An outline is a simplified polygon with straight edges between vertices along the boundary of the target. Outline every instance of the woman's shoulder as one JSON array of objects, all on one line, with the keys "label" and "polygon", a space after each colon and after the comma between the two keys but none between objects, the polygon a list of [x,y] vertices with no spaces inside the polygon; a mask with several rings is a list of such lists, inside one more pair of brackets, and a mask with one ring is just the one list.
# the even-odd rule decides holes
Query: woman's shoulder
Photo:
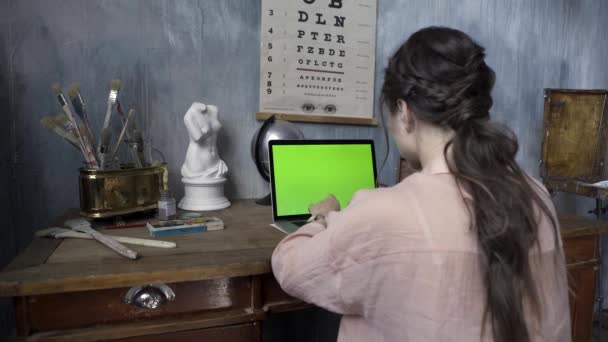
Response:
[{"label": "woman's shoulder", "polygon": [[[392,226],[396,222],[406,226],[412,215],[406,215],[415,204],[416,199],[415,178],[389,187],[383,187],[372,189],[365,189],[355,192],[348,206],[344,209],[346,216],[351,220],[360,223],[360,227],[376,227],[373,229],[380,229],[377,227],[387,227]],[[406,185],[412,183],[411,187]]]},{"label": "woman's shoulder", "polygon": [[401,203],[408,200],[407,198],[403,196],[403,189],[398,188],[399,183],[389,187],[382,187],[371,189],[363,189],[356,192],[354,194],[351,201],[350,206],[364,207],[373,210],[377,207],[384,208],[390,208],[391,204]]},{"label": "woman's shoulder", "polygon": [[451,187],[455,184],[452,176],[444,177],[433,175],[429,175],[418,172],[411,175],[392,186],[372,189],[365,189],[355,192],[350,203],[350,206],[365,207],[371,210],[379,209],[378,214],[396,206],[402,209],[404,204],[408,204],[408,202],[416,202],[418,197],[425,193],[436,193],[439,188]]},{"label": "woman's shoulder", "polygon": [[441,199],[452,193],[458,193],[458,197],[462,195],[459,190],[459,188],[453,175],[449,173],[435,173],[433,174],[421,172],[416,172],[402,180],[393,187],[396,192],[404,194],[408,194],[418,202],[424,198],[429,198],[430,201],[433,198]]},{"label": "woman's shoulder", "polygon": [[331,212],[327,218],[327,228],[330,232],[332,243],[336,251],[340,251],[337,263],[343,265],[358,264],[406,249],[404,243],[396,243],[400,239],[395,237],[412,236],[411,231],[416,231],[416,226],[412,224],[412,217],[409,213],[411,206],[409,198],[401,193],[394,187],[384,187],[380,188],[360,190],[355,193],[349,205],[340,212]]}]

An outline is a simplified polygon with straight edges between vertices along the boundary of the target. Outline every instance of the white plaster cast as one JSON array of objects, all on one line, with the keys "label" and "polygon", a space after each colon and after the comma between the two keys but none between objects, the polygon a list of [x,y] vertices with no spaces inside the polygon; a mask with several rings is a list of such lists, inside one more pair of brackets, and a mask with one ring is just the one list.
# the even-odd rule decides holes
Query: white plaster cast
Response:
[{"label": "white plaster cast", "polygon": [[217,135],[221,128],[218,118],[218,110],[216,106],[195,102],[184,116],[184,121],[190,140],[184,163],[181,169],[182,178],[185,188],[185,196],[180,202],[178,206],[185,210],[201,211],[222,209],[232,205],[224,195],[224,185],[228,168],[224,161],[220,158],[217,147]]}]

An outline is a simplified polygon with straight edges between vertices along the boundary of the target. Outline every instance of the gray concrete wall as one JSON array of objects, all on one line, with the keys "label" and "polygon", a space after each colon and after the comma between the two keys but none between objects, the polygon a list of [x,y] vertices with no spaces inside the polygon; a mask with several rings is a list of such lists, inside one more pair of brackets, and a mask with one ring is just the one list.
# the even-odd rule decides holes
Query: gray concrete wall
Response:
[{"label": "gray concrete wall", "polygon": [[[15,255],[18,249],[18,240],[19,231],[13,221],[19,215],[10,215],[17,209],[13,202],[15,191],[14,183],[16,179],[15,167],[17,163],[13,152],[16,148],[15,143],[15,132],[13,127],[14,99],[13,87],[11,86],[14,73],[12,71],[12,63],[9,62],[12,51],[10,38],[11,34],[9,20],[8,2],[0,0],[0,138],[0,215],[3,221],[0,231],[0,267],[6,265]],[[11,299],[1,298],[0,303],[0,341],[2,341],[10,327],[14,326],[13,314],[11,309],[12,303]]]},{"label": "gray concrete wall", "polygon": [[[123,79],[121,97],[126,105],[138,109],[139,121],[155,146],[162,151],[170,165],[171,184],[180,197],[179,169],[185,154],[187,138],[181,117],[193,100],[213,103],[220,107],[223,126],[220,151],[231,170],[227,193],[232,198],[256,197],[265,194],[266,188],[249,157],[249,143],[254,130],[261,125],[253,118],[258,106],[260,0],[122,0],[104,1],[55,0],[0,0],[0,137],[0,178],[5,189],[0,196],[0,210],[10,221],[2,230],[0,241],[0,266],[4,264],[28,243],[34,230],[45,227],[51,218],[67,208],[78,206],[77,169],[81,164],[80,156],[39,125],[41,115],[56,113],[59,109],[49,85],[59,81],[67,87],[70,82],[79,82],[94,119],[94,129],[99,129],[105,107],[109,79]],[[468,32],[488,49],[488,62],[497,72],[494,117],[512,127],[521,141],[519,160],[526,170],[536,175],[540,152],[542,93],[543,87],[582,88],[608,88],[608,78],[605,58],[608,54],[608,38],[603,29],[608,13],[608,2],[596,0],[448,0],[379,0],[376,94],[380,87],[386,59],[407,36],[419,28],[430,25],[448,25]],[[382,156],[386,148],[379,128],[330,125],[298,124],[309,138],[374,138],[377,144],[377,155]],[[396,156],[394,152],[379,180],[391,184],[395,176]],[[588,205],[571,197],[559,197],[560,207],[585,211]],[[0,301],[1,321],[6,328],[10,316]],[[333,334],[319,333],[313,340]]]}]

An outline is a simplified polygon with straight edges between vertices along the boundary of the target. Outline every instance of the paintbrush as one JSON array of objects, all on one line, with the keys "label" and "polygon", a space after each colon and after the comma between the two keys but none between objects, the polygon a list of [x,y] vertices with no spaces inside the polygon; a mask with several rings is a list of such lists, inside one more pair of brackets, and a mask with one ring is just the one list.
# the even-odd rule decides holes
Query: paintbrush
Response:
[{"label": "paintbrush", "polygon": [[[56,115],[56,116],[52,118],[59,128],[67,132],[70,136],[74,138],[78,144],[79,148],[82,153],[82,147],[80,144],[80,140],[75,136],[75,132],[76,128],[73,123],[74,122],[70,121],[66,114],[61,113]],[[80,129],[79,131],[81,135],[83,134],[82,130]]]},{"label": "paintbrush", "polygon": [[[139,145],[134,147],[134,149],[130,148],[128,149],[131,154],[132,159],[136,162],[136,165],[142,165],[138,167],[142,167],[145,166],[145,162],[139,155],[139,149],[143,150],[143,139],[139,142],[134,141],[133,136],[137,130],[136,121],[134,118],[127,122],[126,117],[122,109],[121,102],[119,98],[117,98],[116,103],[116,109],[120,116],[122,120],[124,125],[127,125],[127,128],[125,136],[125,142],[129,146],[131,146],[131,143],[139,143]],[[140,160],[140,162],[136,161]]]},{"label": "paintbrush", "polygon": [[[115,108],[117,98],[121,85],[121,80],[112,80],[110,83],[110,90],[107,103],[107,110],[105,115],[103,124],[102,129],[109,129],[110,120],[114,106]],[[98,153],[100,153],[101,146],[98,146]],[[101,135],[100,140],[99,145],[101,145]]]},{"label": "paintbrush", "polygon": [[136,163],[136,165],[142,165],[136,161],[139,159],[137,148],[131,149],[130,147],[133,142],[133,133],[137,130],[136,125],[136,121],[133,117],[131,120],[127,120],[122,109],[121,103],[119,98],[117,98],[116,103],[116,107],[117,111],[121,117],[123,123],[127,128],[125,135],[125,142],[129,148],[128,148],[132,158]]},{"label": "paintbrush", "polygon": [[[64,238],[94,239],[91,235],[74,231],[70,229],[55,227],[51,227],[51,228],[40,230],[35,233],[35,237],[49,237],[57,239]],[[175,248],[177,243],[166,241],[156,240],[136,238],[117,236],[105,235],[121,243],[135,245],[163,248]]]},{"label": "paintbrush", "polygon": [[68,94],[71,100],[72,105],[76,113],[82,121],[86,129],[86,135],[91,147],[92,151],[97,151],[94,140],[94,136],[89,122],[84,101],[80,93],[80,88],[77,83],[73,83],[68,90]]},{"label": "paintbrush", "polygon": [[114,224],[114,225],[99,227],[102,229],[120,229],[131,228],[142,227],[146,227],[146,223],[136,223],[128,224],[124,223],[120,223],[118,224]]},{"label": "paintbrush", "polygon": [[112,163],[112,159],[110,159],[111,132],[109,128],[103,128],[100,135],[100,141],[98,159],[99,157],[100,167],[102,169],[108,169]]},{"label": "paintbrush", "polygon": [[[129,123],[127,133],[127,135],[133,134],[137,129],[136,124],[136,120],[131,120]],[[129,139],[132,139],[130,138],[132,137],[128,136]]]},{"label": "paintbrush", "polygon": [[123,139],[128,127],[130,121],[136,110],[132,109],[131,109],[127,117],[120,134],[117,141],[111,154],[110,161],[113,163],[120,146],[121,142]]},{"label": "paintbrush", "polygon": [[88,221],[82,218],[78,218],[76,219],[72,219],[65,222],[66,226],[76,231],[81,232],[87,234],[91,236],[96,240],[110,248],[125,257],[132,259],[137,259],[138,253],[126,247],[120,243],[110,237],[100,233],[93,229]]},{"label": "paintbrush", "polygon": [[146,166],[146,162],[144,154],[144,141],[142,132],[138,130],[137,129],[134,133],[134,140],[136,141],[137,145],[137,150],[140,162],[144,168]]},{"label": "paintbrush", "polygon": [[86,145],[79,131],[78,126],[71,109],[68,104],[62,92],[61,87],[59,83],[52,84],[53,91],[57,94],[57,98],[63,110],[72,124],[73,125],[71,129],[72,133],[77,137],[86,162],[88,167],[94,168],[98,167],[97,161],[94,154],[92,150],[90,150],[90,146]]},{"label": "paintbrush", "polygon": [[[73,124],[65,114],[61,113],[52,118],[62,127],[66,130],[66,131],[71,132],[75,129]],[[71,134],[75,137],[75,136],[72,132]]]},{"label": "paintbrush", "polygon": [[145,158],[143,152],[143,138],[141,132],[137,130],[136,129],[133,133],[133,138],[130,144],[130,148],[134,153],[135,151],[135,160],[137,167],[141,168],[145,166]]},{"label": "paintbrush", "polygon": [[[122,109],[121,103],[119,98],[117,98],[116,101],[116,109],[120,116],[122,121],[123,125],[126,124],[127,120],[127,115],[126,117]],[[133,122],[130,127],[126,134],[128,140],[129,139],[130,141],[131,137],[130,134],[135,128],[135,122]]]},{"label": "paintbrush", "polygon": [[133,142],[133,134],[136,129],[136,121],[133,117],[131,120],[127,120],[122,109],[121,103],[119,97],[116,100],[116,109],[120,116],[122,120],[124,126],[127,127],[125,134],[124,141],[127,145],[129,151],[133,160],[136,161],[139,157],[136,149],[134,150],[130,148],[130,143]]},{"label": "paintbrush", "polygon": [[125,141],[127,144],[128,150],[131,155],[132,159],[135,163],[137,165],[137,161],[139,158],[138,152],[138,148],[139,147],[135,146],[131,149],[132,143],[136,142],[133,139],[133,135],[136,131],[136,120],[134,116],[127,124],[128,127],[126,132],[127,140]]},{"label": "paintbrush", "polygon": [[90,167],[97,168],[98,166],[98,162],[95,156],[95,150],[93,146],[92,142],[89,138],[87,133],[84,127],[80,126],[79,127],[75,120],[73,123],[78,131],[79,136],[81,137],[82,143],[90,157],[95,163],[90,165]]},{"label": "paintbrush", "polygon": [[40,121],[42,125],[51,131],[63,138],[67,142],[74,147],[80,151],[81,151],[78,140],[73,134],[69,132],[56,121],[53,117],[45,116]]}]

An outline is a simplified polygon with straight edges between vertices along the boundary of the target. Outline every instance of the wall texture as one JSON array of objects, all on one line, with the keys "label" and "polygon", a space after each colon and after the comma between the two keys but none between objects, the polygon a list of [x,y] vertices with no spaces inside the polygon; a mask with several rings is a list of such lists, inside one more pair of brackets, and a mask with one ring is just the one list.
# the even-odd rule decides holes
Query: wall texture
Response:
[{"label": "wall texture", "polygon": [[[7,264],[15,255],[18,249],[17,237],[19,233],[14,222],[18,215],[11,215],[16,208],[13,200],[15,175],[15,162],[13,152],[15,148],[15,131],[12,124],[14,121],[12,117],[13,109],[13,81],[12,63],[9,62],[12,51],[11,32],[12,25],[10,23],[9,3],[5,1],[0,1],[0,138],[0,190],[0,214],[5,220],[0,237],[0,268]],[[0,341],[3,341],[9,327],[14,326],[11,308],[12,303],[11,299],[0,299]]]},{"label": "wall texture", "polygon": [[[138,109],[138,120],[153,145],[163,153],[170,165],[171,184],[179,198],[182,192],[178,174],[188,142],[181,118],[193,100],[219,105],[224,129],[220,138],[220,153],[231,169],[227,193],[234,198],[256,197],[265,194],[267,187],[258,175],[249,155],[249,141],[259,124],[254,118],[258,102],[260,0],[93,0],[89,1],[69,0],[0,0],[0,137],[0,179],[5,190],[0,193],[0,208],[10,222],[3,227],[0,242],[0,266],[4,265],[29,242],[33,231],[46,226],[51,218],[69,207],[78,206],[77,169],[81,164],[80,156],[39,125],[41,115],[58,113],[59,108],[49,86],[54,82],[61,82],[66,90],[70,82],[79,82],[97,130],[101,124],[111,78],[123,79],[121,95],[124,105]],[[608,2],[593,0],[487,0],[378,0],[377,61],[376,94],[380,87],[386,59],[410,33],[427,25],[445,25],[464,30],[488,49],[488,62],[497,72],[494,117],[510,126],[518,135],[521,145],[519,160],[526,170],[536,176],[539,156],[543,87],[608,88],[608,69],[604,68],[608,49],[608,39],[603,29],[608,12]],[[308,138],[374,138],[377,143],[377,155],[382,156],[386,149],[381,128],[299,124]],[[569,197],[559,197],[559,206],[584,212],[589,204]],[[395,176],[395,149],[380,177],[381,182],[391,184]],[[5,306],[0,302],[0,323],[11,319]]]}]

